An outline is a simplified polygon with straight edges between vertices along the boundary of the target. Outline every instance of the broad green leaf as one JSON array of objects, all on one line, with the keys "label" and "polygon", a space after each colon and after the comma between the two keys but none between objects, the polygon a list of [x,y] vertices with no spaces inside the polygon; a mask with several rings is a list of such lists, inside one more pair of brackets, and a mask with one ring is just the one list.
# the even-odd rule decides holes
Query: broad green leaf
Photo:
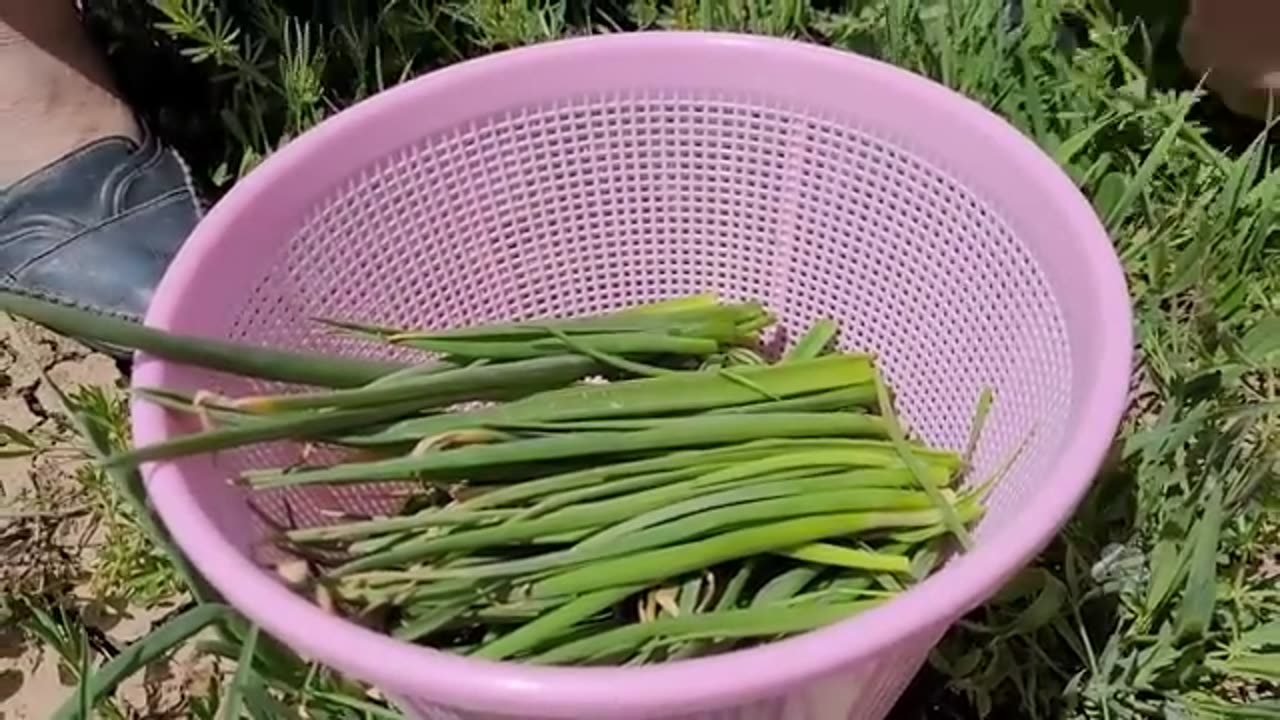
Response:
[{"label": "broad green leaf", "polygon": [[1112,171],[1103,176],[1099,182],[1093,196],[1093,202],[1095,209],[1100,216],[1105,217],[1111,216],[1124,197],[1128,182],[1124,174],[1118,171]]},{"label": "broad green leaf", "polygon": [[80,660],[78,672],[77,695],[77,704],[79,716],[87,720],[92,717],[92,707],[95,699],[91,692],[89,679],[92,666],[92,656],[93,652],[90,646],[86,626],[81,625],[79,629],[80,635]]},{"label": "broad green leaf", "polygon": [[1232,219],[1238,216],[1237,211],[1247,191],[1253,187],[1258,175],[1266,146],[1267,136],[1265,133],[1256,138],[1245,152],[1231,162],[1227,169],[1227,177],[1218,196],[1216,210],[1220,217]]},{"label": "broad green leaf", "polygon": [[[1115,161],[1111,154],[1107,152],[1103,152],[1086,167],[1081,171],[1079,166],[1075,166],[1081,175],[1080,184],[1084,187],[1091,187],[1096,183],[1107,182],[1107,178]],[[1119,178],[1123,183],[1123,174]]]},{"label": "broad green leaf", "polygon": [[1185,535],[1185,528],[1175,521],[1171,521],[1165,524],[1160,537],[1150,554],[1150,577],[1145,608],[1148,616],[1154,615],[1168,600],[1175,586],[1186,573],[1189,556],[1180,551],[1178,540]]},{"label": "broad green leaf", "polygon": [[1192,641],[1204,635],[1210,626],[1216,600],[1216,578],[1217,560],[1223,517],[1223,493],[1221,485],[1215,483],[1204,498],[1202,516],[1189,541],[1193,548],[1181,605],[1178,611],[1175,634],[1180,642]]},{"label": "broad green leaf", "polygon": [[1133,686],[1145,689],[1152,689],[1156,683],[1158,678],[1164,671],[1173,666],[1180,660],[1184,652],[1175,645],[1166,625],[1153,645],[1138,654],[1137,671],[1131,681]]},{"label": "broad green leaf", "polygon": [[1221,664],[1222,669],[1230,675],[1240,678],[1247,678],[1272,682],[1280,681],[1280,653],[1260,654],[1249,653],[1231,658]]},{"label": "broad green leaf", "polygon": [[1262,649],[1268,647],[1280,647],[1280,620],[1276,620],[1254,628],[1240,636],[1237,643],[1239,647],[1250,650]]},{"label": "broad green leaf", "polygon": [[1280,317],[1268,317],[1260,320],[1245,334],[1241,341],[1241,350],[1245,356],[1256,363],[1264,363],[1274,355],[1280,352]]}]

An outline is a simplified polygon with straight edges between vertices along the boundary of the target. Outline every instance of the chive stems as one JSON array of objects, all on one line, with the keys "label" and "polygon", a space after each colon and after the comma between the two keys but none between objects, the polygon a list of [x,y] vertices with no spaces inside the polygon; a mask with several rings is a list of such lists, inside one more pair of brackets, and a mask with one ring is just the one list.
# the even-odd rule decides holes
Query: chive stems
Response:
[{"label": "chive stems", "polygon": [[936,569],[950,550],[970,547],[969,527],[982,516],[987,484],[967,490],[961,485],[993,396],[983,392],[972,437],[961,453],[910,440],[898,421],[889,387],[871,355],[834,350],[840,326],[821,318],[776,362],[759,349],[773,317],[759,302],[723,302],[710,293],[676,298],[589,316],[491,323],[450,329],[395,327],[348,319],[320,321],[329,329],[378,345],[417,349],[424,357],[414,365],[309,354],[167,333],[1,290],[0,308],[58,331],[199,367],[309,388],[226,398],[213,387],[136,389],[136,400],[200,418],[203,430],[109,456],[107,466],[128,466],[284,440],[351,451],[319,464],[309,452],[298,466],[256,469],[233,478],[252,491],[388,482],[407,498],[401,513],[336,516],[328,524],[280,529],[276,541],[310,559],[304,584],[396,638],[482,659],[551,664],[645,664],[720,652],[823,627],[888,601]]}]

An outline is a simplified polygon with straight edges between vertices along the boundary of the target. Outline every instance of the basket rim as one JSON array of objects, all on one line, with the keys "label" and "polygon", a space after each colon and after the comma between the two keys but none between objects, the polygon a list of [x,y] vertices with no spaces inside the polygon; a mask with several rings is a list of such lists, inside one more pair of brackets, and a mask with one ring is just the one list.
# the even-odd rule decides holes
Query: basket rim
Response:
[{"label": "basket rim", "polygon": [[[1002,146],[1007,163],[1019,165],[1053,195],[1068,221],[1059,234],[1075,240],[1099,304],[1115,312],[1094,322],[1098,373],[1080,404],[1080,416],[1091,420],[1064,437],[1059,462],[1044,480],[1036,503],[925,581],[886,604],[834,625],[781,641],[715,656],[639,668],[555,668],[464,658],[398,640],[328,614],[278,583],[273,575],[240,554],[184,485],[175,463],[151,463],[142,468],[150,500],[184,554],[230,605],[301,655],[373,684],[388,694],[475,711],[530,717],[613,717],[692,712],[762,698],[881,656],[903,661],[894,651],[934,643],[946,627],[990,596],[1047,545],[1085,495],[1108,450],[1125,408],[1133,349],[1132,317],[1123,271],[1109,239],[1091,206],[1061,169],[1034,144],[989,110],[933,81],[867,57],[796,41],[725,33],[660,31],[574,38],[505,51],[449,66],[392,88],[342,111],[342,124],[330,118],[282,147],[232,188],[195,229],[162,280],[145,322],[156,328],[173,328],[181,324],[176,299],[216,252],[227,221],[256,203],[256,197],[288,178],[297,159],[320,153],[361,121],[395,112],[424,94],[449,93],[499,74],[512,64],[623,49],[657,53],[700,46],[716,46],[791,61],[837,67],[854,81],[868,78],[894,84],[948,112],[953,120],[991,137]],[[138,443],[162,440],[164,410],[136,401],[131,410]],[[139,356],[133,378],[134,387],[159,384],[166,373],[163,361]]]}]

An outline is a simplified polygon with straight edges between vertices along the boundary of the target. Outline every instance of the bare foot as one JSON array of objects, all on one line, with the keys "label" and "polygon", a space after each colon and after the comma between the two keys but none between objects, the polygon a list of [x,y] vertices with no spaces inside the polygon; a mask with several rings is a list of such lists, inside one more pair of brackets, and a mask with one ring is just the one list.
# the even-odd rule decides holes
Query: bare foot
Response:
[{"label": "bare foot", "polygon": [[88,41],[71,0],[0,0],[0,139],[0,190],[84,144],[109,136],[138,137],[139,131],[131,111],[114,92],[101,58]]}]

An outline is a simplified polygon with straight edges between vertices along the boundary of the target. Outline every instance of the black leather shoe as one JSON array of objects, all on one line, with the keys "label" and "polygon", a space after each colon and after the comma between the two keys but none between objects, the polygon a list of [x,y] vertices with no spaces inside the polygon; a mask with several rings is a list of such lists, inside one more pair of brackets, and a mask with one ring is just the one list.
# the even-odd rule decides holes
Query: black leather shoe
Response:
[{"label": "black leather shoe", "polygon": [[163,146],[148,133],[140,143],[124,137],[109,137],[81,147],[0,192],[0,270],[5,285],[16,291],[140,322],[165,269],[203,213],[186,165],[174,151]]}]

